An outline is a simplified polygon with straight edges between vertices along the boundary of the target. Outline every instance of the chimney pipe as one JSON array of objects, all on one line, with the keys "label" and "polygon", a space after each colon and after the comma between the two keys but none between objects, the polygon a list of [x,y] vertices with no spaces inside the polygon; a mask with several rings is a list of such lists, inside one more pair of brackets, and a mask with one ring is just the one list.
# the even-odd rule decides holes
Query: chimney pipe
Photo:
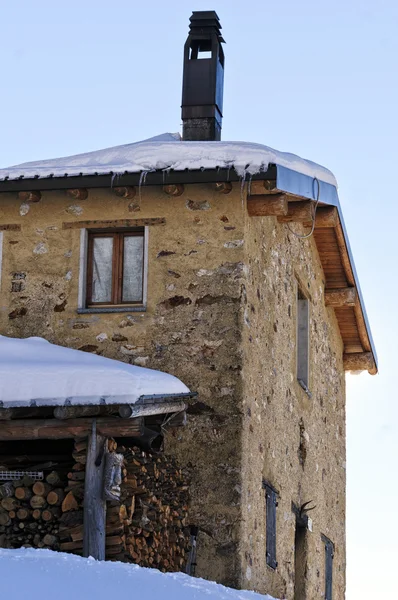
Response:
[{"label": "chimney pipe", "polygon": [[183,141],[219,141],[221,137],[223,98],[224,60],[224,52],[221,44],[225,43],[221,33],[221,26],[216,11],[197,11],[192,13],[190,20],[190,31],[184,47],[184,56],[182,102]]}]

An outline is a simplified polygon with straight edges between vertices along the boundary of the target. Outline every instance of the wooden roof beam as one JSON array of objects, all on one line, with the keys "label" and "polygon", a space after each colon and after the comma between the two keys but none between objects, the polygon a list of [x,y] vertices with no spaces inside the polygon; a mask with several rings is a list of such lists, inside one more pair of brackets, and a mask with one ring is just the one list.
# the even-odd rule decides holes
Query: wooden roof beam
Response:
[{"label": "wooden roof beam", "polygon": [[[315,228],[336,228],[339,223],[338,212],[336,207],[330,206],[318,206],[316,213],[315,224]],[[312,227],[312,219],[304,223],[304,226]]]},{"label": "wooden roof beam", "polygon": [[268,195],[264,194],[260,195],[248,196],[247,201],[247,208],[249,216],[254,217],[261,216],[259,217],[268,216],[278,216],[287,215],[288,211],[288,202],[287,195],[283,194],[276,194]]},{"label": "wooden roof beam", "polygon": [[355,306],[357,302],[358,295],[355,287],[347,287],[349,288],[329,289],[325,290],[325,305],[330,307],[339,308],[347,306]]},{"label": "wooden roof beam", "polygon": [[299,222],[304,223],[312,220],[313,211],[314,205],[313,201],[309,200],[303,201],[296,201],[288,203],[288,211],[286,215],[278,217],[278,221],[283,223],[290,222]]},{"label": "wooden roof beam", "polygon": [[373,375],[377,373],[377,368],[373,356],[371,352],[363,352],[359,353],[346,353],[343,355],[344,371],[362,371],[366,370]]},{"label": "wooden roof beam", "polygon": [[[51,419],[22,419],[7,421],[2,421],[0,425],[0,441],[19,440],[48,439],[65,439],[78,437],[87,435],[91,432],[92,424],[92,418],[82,418],[78,419],[63,420]],[[124,420],[119,417],[97,418],[97,429],[99,433],[107,437],[140,437],[142,434],[142,418]]]}]

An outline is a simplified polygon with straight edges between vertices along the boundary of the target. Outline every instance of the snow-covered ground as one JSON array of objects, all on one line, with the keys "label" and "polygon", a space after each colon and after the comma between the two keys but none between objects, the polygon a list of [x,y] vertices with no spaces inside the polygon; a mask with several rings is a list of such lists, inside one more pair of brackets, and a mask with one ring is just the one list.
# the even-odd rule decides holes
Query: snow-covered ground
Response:
[{"label": "snow-covered ground", "polygon": [[52,344],[41,338],[15,339],[0,335],[0,401],[4,407],[12,407],[29,406],[33,400],[36,406],[50,406],[67,404],[76,405],[86,405],[103,403],[134,404],[142,395],[167,395],[188,393],[189,389],[178,379],[172,375],[155,370],[128,364],[93,354]]},{"label": "snow-covered ground", "polygon": [[0,550],[0,592],[1,598],[12,600],[40,600],[44,597],[53,596],[58,600],[111,600],[223,600],[274,600],[269,595],[264,596],[253,592],[235,590],[210,582],[183,574],[164,574],[154,569],[148,569],[133,565],[111,562],[101,562],[72,555],[45,550],[33,549],[19,549],[17,550]]}]

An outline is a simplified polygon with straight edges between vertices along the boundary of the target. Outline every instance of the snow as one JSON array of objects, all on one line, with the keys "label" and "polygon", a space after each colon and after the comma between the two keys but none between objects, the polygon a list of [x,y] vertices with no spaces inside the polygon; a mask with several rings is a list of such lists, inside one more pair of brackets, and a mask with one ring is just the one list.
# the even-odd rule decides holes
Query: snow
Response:
[{"label": "snow", "polygon": [[115,174],[147,172],[158,170],[173,170],[177,171],[221,168],[232,168],[242,177],[253,175],[267,169],[269,164],[275,164],[314,178],[337,187],[336,179],[329,170],[311,161],[303,159],[293,154],[278,151],[264,145],[245,142],[203,142],[181,141],[179,134],[166,133],[147,140],[67,157],[25,163],[0,170],[0,180],[37,177],[44,178],[51,176],[57,177],[102,174]]},{"label": "snow", "polygon": [[189,389],[178,379],[170,374],[117,361],[93,354],[55,345],[41,338],[15,339],[0,335],[0,404],[5,407],[31,406],[33,400],[37,406],[53,406],[65,404],[66,399],[71,405],[79,404],[84,405],[104,403],[133,404],[143,395],[164,395],[189,393]]},{"label": "snow", "polygon": [[101,562],[68,554],[36,549],[21,549],[17,550],[0,550],[0,577],[2,598],[40,600],[45,596],[54,596],[59,600],[86,600],[90,598],[97,600],[131,600],[135,599],[144,600],[274,600],[270,595],[261,595],[254,592],[233,590],[215,583],[196,578],[180,573],[164,574],[157,570],[114,562]]}]

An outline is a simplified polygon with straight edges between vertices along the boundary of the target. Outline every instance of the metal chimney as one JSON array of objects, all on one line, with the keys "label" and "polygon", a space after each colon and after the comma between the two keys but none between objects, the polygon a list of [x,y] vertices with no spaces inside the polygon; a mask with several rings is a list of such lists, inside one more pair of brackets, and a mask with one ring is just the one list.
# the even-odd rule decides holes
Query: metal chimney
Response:
[{"label": "metal chimney", "polygon": [[184,56],[182,102],[183,141],[219,141],[221,137],[223,98],[224,60],[224,52],[221,44],[225,43],[221,33],[221,27],[217,13],[213,11],[194,11],[190,19],[190,31],[184,47]]}]

